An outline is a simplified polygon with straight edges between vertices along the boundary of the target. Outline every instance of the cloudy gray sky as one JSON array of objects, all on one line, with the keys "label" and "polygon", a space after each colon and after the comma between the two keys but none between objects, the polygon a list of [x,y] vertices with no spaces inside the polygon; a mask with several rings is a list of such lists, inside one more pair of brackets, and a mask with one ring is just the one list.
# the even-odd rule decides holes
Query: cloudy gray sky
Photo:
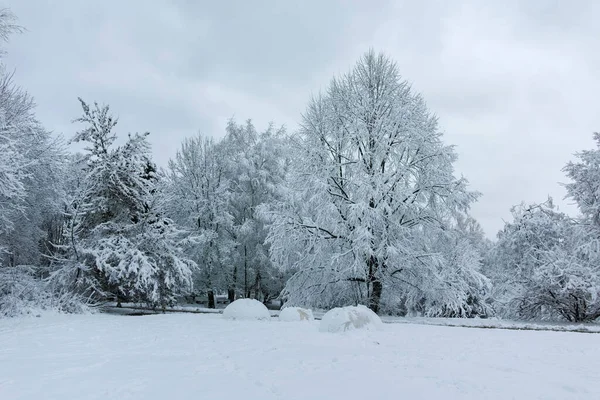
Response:
[{"label": "cloudy gray sky", "polygon": [[174,154],[182,138],[200,133],[222,137],[226,120],[233,116],[240,121],[251,117],[259,128],[272,121],[294,129],[310,95],[326,86],[333,74],[345,72],[369,47],[388,53],[398,62],[401,72],[425,98],[439,118],[448,143],[456,144],[460,159],[456,167],[483,196],[472,210],[491,238],[508,218],[511,205],[545,200],[547,195],[554,196],[563,211],[575,212],[563,199],[565,193],[558,182],[565,182],[561,169],[576,151],[594,146],[592,132],[600,129],[598,98],[600,91],[600,1],[423,1],[232,1],[154,0],[150,1],[10,0],[5,3],[28,31],[11,39],[5,61],[16,73],[15,80],[36,97],[39,117],[46,127],[69,138],[77,128],[69,122],[79,115],[77,97],[109,104],[120,117],[119,132],[150,131],[157,162],[162,165]]}]

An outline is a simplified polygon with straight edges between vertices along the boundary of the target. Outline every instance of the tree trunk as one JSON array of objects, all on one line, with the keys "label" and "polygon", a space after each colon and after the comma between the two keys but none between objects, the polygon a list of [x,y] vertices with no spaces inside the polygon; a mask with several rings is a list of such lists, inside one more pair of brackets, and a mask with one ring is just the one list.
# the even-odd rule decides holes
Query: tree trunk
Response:
[{"label": "tree trunk", "polygon": [[369,302],[368,306],[373,312],[377,313],[379,312],[380,302],[382,294],[383,287],[382,283],[377,276],[379,267],[379,262],[375,256],[371,256],[367,262],[369,269],[368,281],[371,285],[371,289],[369,295]]},{"label": "tree trunk", "polygon": [[209,290],[208,293],[208,308],[213,309],[215,308],[215,298],[213,290]]},{"label": "tree trunk", "polygon": [[237,265],[235,265],[233,270],[232,283],[232,284],[228,291],[228,300],[230,303],[234,301],[235,301],[236,288],[237,284]]},{"label": "tree trunk", "polygon": [[245,244],[244,246],[244,297],[248,298],[249,296],[248,284],[247,277],[247,249]]},{"label": "tree trunk", "polygon": [[380,303],[382,292],[383,286],[380,280],[374,280],[372,283],[372,287],[371,296],[369,300],[369,307],[373,312],[378,313],[379,311]]},{"label": "tree trunk", "polygon": [[260,300],[258,295],[262,293],[261,282],[261,277],[260,270],[259,268],[256,272],[255,282],[254,286],[255,292],[255,299]]}]

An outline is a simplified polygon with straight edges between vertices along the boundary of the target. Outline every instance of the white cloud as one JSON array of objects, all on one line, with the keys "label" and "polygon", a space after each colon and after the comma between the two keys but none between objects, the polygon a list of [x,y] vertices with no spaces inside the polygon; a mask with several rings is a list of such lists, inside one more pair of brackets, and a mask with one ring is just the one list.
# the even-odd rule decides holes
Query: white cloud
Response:
[{"label": "white cloud", "polygon": [[481,2],[477,1],[377,2],[377,6],[359,1],[252,2],[136,1],[121,2],[112,0],[94,3],[73,0],[56,3],[12,0],[7,3],[30,31],[13,39],[8,48],[7,64],[17,69],[16,80],[31,92],[39,103],[38,116],[48,128],[70,136],[76,128],[68,123],[79,114],[77,96],[109,103],[120,116],[120,131],[151,131],[157,161],[163,164],[173,155],[181,138],[201,132],[218,137],[224,133],[225,121],[234,115],[240,121],[251,117],[260,127],[271,121],[294,128],[310,95],[325,87],[333,74],[345,72],[368,47],[387,52],[398,61],[401,72],[426,99],[439,118],[448,143],[456,144],[460,157],[457,167],[483,195],[472,211],[492,237],[515,202],[543,201],[548,193],[559,199],[565,195],[558,182],[565,181],[561,169],[575,151],[593,146],[591,134],[600,127],[595,99],[599,91],[600,28],[594,18],[600,10],[598,2],[566,3],[538,1]]}]

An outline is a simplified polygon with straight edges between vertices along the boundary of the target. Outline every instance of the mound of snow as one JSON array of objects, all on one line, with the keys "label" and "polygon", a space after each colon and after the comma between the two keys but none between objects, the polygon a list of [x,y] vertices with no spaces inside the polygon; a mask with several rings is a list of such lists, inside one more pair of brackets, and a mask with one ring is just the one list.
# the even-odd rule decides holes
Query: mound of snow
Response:
[{"label": "mound of snow", "polygon": [[223,312],[223,317],[228,319],[241,320],[269,320],[271,317],[267,307],[262,303],[254,299],[237,299],[226,307]]},{"label": "mound of snow", "polygon": [[351,306],[340,308],[335,308],[327,312],[323,317],[320,324],[319,329],[320,332],[330,332],[334,333],[360,329],[369,330],[381,330],[383,326],[383,323],[378,315],[368,308],[362,305],[357,306]]},{"label": "mound of snow", "polygon": [[287,307],[282,309],[279,315],[279,320],[285,322],[306,321],[310,321],[314,320],[313,314],[311,310],[297,307]]}]

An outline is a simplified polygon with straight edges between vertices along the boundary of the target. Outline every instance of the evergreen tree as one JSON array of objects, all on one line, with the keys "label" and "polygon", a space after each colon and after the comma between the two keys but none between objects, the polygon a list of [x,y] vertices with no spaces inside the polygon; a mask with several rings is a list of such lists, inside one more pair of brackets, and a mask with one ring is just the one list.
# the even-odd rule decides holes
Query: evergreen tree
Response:
[{"label": "evergreen tree", "polygon": [[172,221],[163,215],[162,195],[158,184],[159,178],[149,156],[150,148],[146,138],[148,134],[130,134],[124,146],[114,146],[116,137],[113,130],[118,121],[111,116],[108,105],[101,107],[96,103],[93,108],[80,99],[84,115],[75,121],[85,124],[85,128],[76,134],[72,141],[88,143],[83,159],[83,180],[79,184],[69,205],[65,229],[66,243],[61,246],[67,255],[55,277],[63,283],[74,283],[79,289],[99,298],[115,296],[119,299],[146,303],[163,306],[173,303],[175,295],[185,292],[191,288],[191,276],[196,264],[182,255],[182,247],[186,242],[186,233],[177,229]]}]

